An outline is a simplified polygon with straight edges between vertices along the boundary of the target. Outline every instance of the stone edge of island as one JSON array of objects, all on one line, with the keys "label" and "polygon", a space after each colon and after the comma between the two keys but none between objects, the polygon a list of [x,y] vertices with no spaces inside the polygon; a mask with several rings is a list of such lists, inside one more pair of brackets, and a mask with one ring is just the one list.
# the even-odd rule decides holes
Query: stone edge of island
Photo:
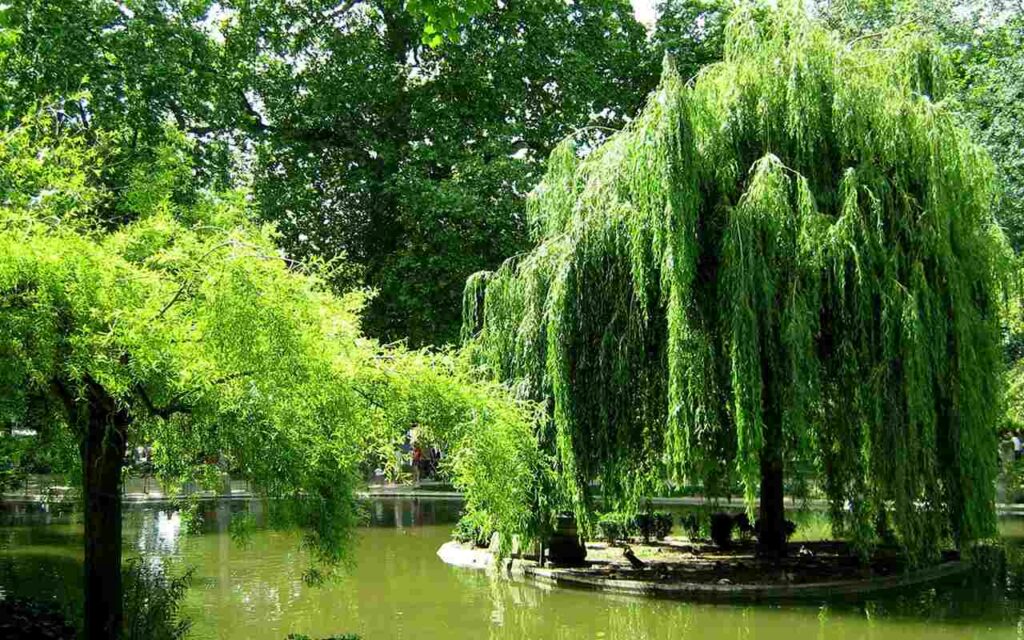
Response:
[{"label": "stone edge of island", "polygon": [[[851,596],[915,586],[963,574],[971,565],[965,560],[946,561],[938,565],[901,574],[856,580],[828,581],[796,584],[723,584],[686,582],[666,583],[600,577],[581,573],[573,568],[538,567],[533,560],[511,558],[503,561],[507,574],[545,586],[571,588],[656,598],[699,601],[759,601],[768,600],[825,599]],[[455,541],[449,541],[438,549],[437,554],[443,562],[452,566],[482,570],[495,568],[495,557],[491,551],[481,548],[468,548]]]}]

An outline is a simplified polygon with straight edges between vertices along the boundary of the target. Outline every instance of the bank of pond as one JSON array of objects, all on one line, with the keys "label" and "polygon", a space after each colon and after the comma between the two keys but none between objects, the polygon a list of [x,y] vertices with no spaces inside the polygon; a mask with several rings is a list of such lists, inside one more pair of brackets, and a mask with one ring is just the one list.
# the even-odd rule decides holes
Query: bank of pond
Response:
[{"label": "bank of pond", "polygon": [[[299,547],[301,531],[271,527],[259,501],[238,500],[204,503],[200,530],[186,534],[188,522],[168,504],[129,505],[126,510],[125,556],[158,571],[178,576],[192,569],[192,582],[183,598],[182,613],[193,622],[188,638],[282,640],[291,632],[317,638],[354,632],[364,639],[411,638],[577,640],[599,638],[645,640],[676,638],[776,640],[802,636],[846,640],[899,640],[913,638],[1019,639],[1024,631],[1024,518],[1002,518],[999,526],[1008,561],[1004,571],[971,571],[924,585],[855,597],[780,604],[699,604],[552,587],[525,581],[497,578],[492,573],[448,566],[435,554],[450,538],[461,509],[460,501],[441,499],[374,498],[365,502],[366,522],[359,532],[352,565],[342,577],[320,586],[307,586],[302,575],[308,564]],[[24,504],[6,506],[0,517],[0,587],[5,598],[18,596],[71,608],[81,601],[82,527],[73,511]],[[790,515],[797,524],[794,543],[828,536],[827,523],[821,513],[796,511]],[[688,508],[672,508],[678,525]]]}]

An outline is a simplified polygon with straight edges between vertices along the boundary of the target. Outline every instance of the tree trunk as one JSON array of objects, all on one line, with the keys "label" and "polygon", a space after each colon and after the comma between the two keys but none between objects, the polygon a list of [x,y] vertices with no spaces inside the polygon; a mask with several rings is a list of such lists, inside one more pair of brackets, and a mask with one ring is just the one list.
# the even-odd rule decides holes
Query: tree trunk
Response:
[{"label": "tree trunk", "polygon": [[121,636],[123,612],[121,562],[122,532],[121,477],[127,443],[127,428],[130,418],[98,384],[89,381],[87,388],[89,411],[85,434],[80,446],[83,468],[83,485],[85,504],[85,565],[85,639],[90,640],[115,640]]},{"label": "tree trunk", "polygon": [[786,541],[782,458],[778,439],[766,433],[766,441],[760,457],[761,477],[758,528],[758,554],[765,557],[778,558],[786,556]]}]

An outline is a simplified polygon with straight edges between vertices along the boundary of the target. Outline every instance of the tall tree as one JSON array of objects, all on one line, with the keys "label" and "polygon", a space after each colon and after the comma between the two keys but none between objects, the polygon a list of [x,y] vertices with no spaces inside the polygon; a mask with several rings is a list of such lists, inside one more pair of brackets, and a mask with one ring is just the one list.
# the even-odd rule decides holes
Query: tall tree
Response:
[{"label": "tall tree", "polygon": [[571,142],[557,148],[529,207],[537,248],[507,261],[497,272],[472,277],[466,288],[466,334],[482,365],[552,407],[554,449],[578,518],[589,521],[591,481],[599,480],[604,497],[635,508],[639,498],[665,481],[700,480],[709,493],[722,492],[723,479],[739,478],[750,506],[760,503],[759,549],[767,555],[785,554],[783,482],[811,470],[832,505],[832,524],[864,549],[873,542],[875,518],[890,511],[897,538],[917,562],[933,557],[944,539],[960,543],[994,532],[994,428],[1001,400],[998,289],[1008,253],[992,215],[992,162],[941,102],[944,58],[930,39],[897,30],[849,43],[822,28],[793,1],[761,18],[746,6],[730,19],[723,60],[688,84],[668,62],[661,85],[634,124],[585,157]]},{"label": "tall tree", "polygon": [[453,40],[435,49],[422,44],[417,20],[402,2],[376,1],[324,20],[311,19],[310,11],[290,12],[275,0],[239,5],[237,18],[225,32],[231,59],[237,61],[238,93],[248,96],[251,121],[260,134],[255,189],[264,217],[277,222],[292,255],[346,256],[364,268],[367,283],[380,291],[368,309],[367,330],[388,340],[406,337],[414,344],[451,341],[457,333],[461,284],[467,275],[524,248],[522,197],[538,179],[539,161],[560,138],[586,124],[620,128],[656,80],[642,27],[634,21],[630,4],[621,0],[589,0],[570,4],[556,0],[515,0],[469,22]]},{"label": "tall tree", "polygon": [[1002,187],[997,216],[1017,252],[1024,250],[1024,7],[1019,7],[997,23],[978,30],[973,30],[967,46],[958,48],[957,54],[959,108],[980,134],[980,139],[995,161]]},{"label": "tall tree", "polygon": [[[301,265],[282,256],[272,227],[253,223],[245,194],[199,191],[189,206],[173,202],[181,180],[192,180],[185,153],[158,149],[159,162],[135,166],[126,189],[112,194],[102,179],[104,163],[124,156],[108,149],[121,138],[96,131],[101,140],[61,134],[54,118],[40,114],[1,134],[0,179],[5,198],[0,204],[0,426],[34,426],[42,431],[37,446],[72,441],[79,452],[85,531],[85,638],[117,639],[121,632],[121,485],[126,453],[134,445],[155,445],[157,472],[169,481],[204,480],[216,471],[207,460],[227,457],[264,496],[292,497],[290,515],[308,531],[303,543],[312,563],[306,577],[315,580],[344,557],[356,518],[354,490],[368,451],[383,450],[415,423],[450,452],[447,470],[469,497],[469,506],[510,537],[536,528],[539,516],[529,511],[540,459],[533,434],[531,405],[511,400],[498,386],[470,383],[446,357],[382,347],[359,334],[360,293],[332,295],[316,264]],[[97,206],[112,201],[133,220],[111,231]],[[502,475],[485,472],[500,466]]]},{"label": "tall tree", "polygon": [[[104,182],[114,191],[125,187],[136,163],[153,161],[155,150],[164,146],[168,121],[184,129],[190,128],[204,142],[189,148],[194,155],[193,169],[204,183],[225,187],[230,183],[231,154],[218,106],[221,81],[216,67],[220,52],[204,26],[212,2],[132,0],[124,3],[107,0],[71,0],[56,3],[39,0],[16,0],[0,8],[0,72],[6,80],[0,92],[0,116],[3,126],[14,128],[25,113],[44,103],[55,112],[58,126],[90,132],[94,140],[98,131],[119,131],[125,142],[116,147],[122,158],[105,166]],[[109,223],[124,222],[124,212],[109,211]],[[187,194],[176,194],[180,201]]]},{"label": "tall tree", "polygon": [[[65,3],[19,0],[1,9],[0,67],[11,82],[0,94],[0,110],[15,120],[37,100],[56,105],[68,126],[121,131],[123,162],[109,164],[111,192],[131,179],[117,169],[152,159],[169,121],[193,138],[194,169],[200,186],[251,182],[263,218],[277,223],[285,247],[294,258],[344,258],[360,270],[336,278],[340,290],[362,280],[379,291],[367,310],[366,330],[388,340],[407,338],[415,345],[455,339],[461,281],[476,269],[496,266],[504,256],[524,249],[523,195],[537,182],[542,159],[559,139],[583,125],[620,129],[656,82],[655,58],[626,0],[588,0],[570,5],[559,0],[520,0],[493,7],[488,3],[317,0],[299,6],[280,0],[244,2],[201,0],[71,0]],[[115,225],[128,221],[113,207],[106,215]],[[187,204],[188,192],[175,199]]]},{"label": "tall tree", "polygon": [[657,17],[651,43],[657,52],[672,55],[681,77],[691,78],[705,66],[721,60],[723,55],[726,22],[735,4],[734,0],[664,0],[656,5]]},{"label": "tall tree", "polygon": [[817,9],[830,25],[849,38],[865,37],[882,29],[898,26],[909,29],[926,29],[937,37],[952,66],[948,96],[954,109],[978,132],[980,140],[995,161],[1001,189],[997,217],[1015,249],[1019,252],[1024,246],[1024,155],[1020,152],[1024,144],[1024,47],[1024,6],[1012,0],[821,0]]}]

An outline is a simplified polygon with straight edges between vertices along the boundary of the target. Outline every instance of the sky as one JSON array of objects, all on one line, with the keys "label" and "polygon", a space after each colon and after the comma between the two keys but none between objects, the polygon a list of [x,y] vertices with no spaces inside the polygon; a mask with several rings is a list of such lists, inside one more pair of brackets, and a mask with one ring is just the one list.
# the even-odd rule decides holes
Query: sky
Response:
[{"label": "sky", "polygon": [[654,6],[656,0],[631,0],[637,20],[643,24],[649,27],[654,23],[656,16]]}]

